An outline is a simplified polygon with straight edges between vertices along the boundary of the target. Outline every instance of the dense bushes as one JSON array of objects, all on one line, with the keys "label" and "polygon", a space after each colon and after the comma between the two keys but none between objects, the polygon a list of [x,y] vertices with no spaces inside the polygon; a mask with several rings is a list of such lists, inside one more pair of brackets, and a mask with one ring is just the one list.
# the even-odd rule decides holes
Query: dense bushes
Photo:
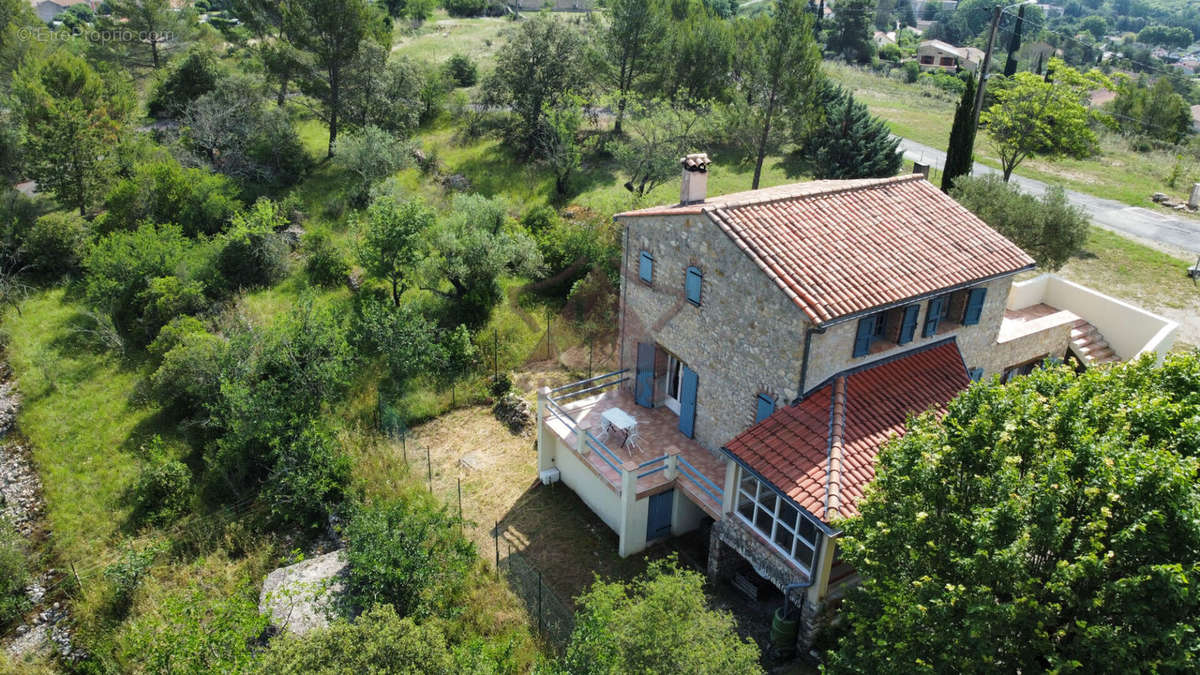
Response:
[{"label": "dense bushes", "polygon": [[221,247],[216,260],[216,267],[220,274],[219,282],[224,283],[229,290],[270,286],[286,273],[288,260],[288,248],[278,231],[286,226],[287,220],[279,204],[267,199],[260,199],[251,209],[234,217],[232,226],[223,238]]},{"label": "dense bushes", "polygon": [[227,177],[198,169],[185,169],[172,159],[136,165],[132,176],[116,183],[105,198],[106,213],[97,218],[96,225],[99,232],[109,232],[121,229],[133,229],[144,222],[177,224],[188,237],[217,233],[224,229],[241,206],[237,198],[237,189]]},{"label": "dense bushes", "polygon": [[169,524],[188,511],[191,494],[191,472],[185,464],[170,457],[162,438],[157,436],[142,448],[142,466],[137,480],[133,488],[134,516],[137,521],[157,525]]},{"label": "dense bushes", "polygon": [[207,49],[196,49],[189,52],[185,58],[174,64],[169,72],[155,88],[148,101],[148,111],[152,117],[176,117],[193,101],[216,88],[221,72],[216,58],[212,51]]},{"label": "dense bushes", "polygon": [[209,413],[209,407],[215,403],[220,392],[219,385],[227,344],[224,338],[207,332],[199,320],[185,315],[164,326],[148,349],[161,360],[150,378],[150,391],[168,414],[179,420],[203,420]]},{"label": "dense bushes", "polygon": [[37,219],[25,235],[20,247],[20,256],[24,264],[29,266],[32,272],[43,279],[54,279],[73,274],[80,269],[85,248],[90,235],[90,230],[86,221],[75,213],[60,211],[45,215]]},{"label": "dense bushes", "polygon": [[109,314],[117,327],[129,334],[135,333],[143,310],[142,299],[149,286],[149,280],[172,275],[185,256],[189,243],[178,226],[145,224],[132,231],[119,231],[108,234],[97,241],[83,261],[86,272],[85,295],[90,305]]},{"label": "dense bushes", "polygon": [[579,675],[636,672],[686,673],[760,673],[758,648],[751,640],[738,638],[732,615],[708,608],[703,589],[704,580],[700,573],[679,569],[673,560],[652,562],[646,573],[631,583],[597,581],[578,601],[579,609],[563,665],[563,672]]},{"label": "dense bushes", "polygon": [[442,4],[451,17],[470,17],[481,16],[487,11],[489,4],[488,0],[442,0]]},{"label": "dense bushes", "polygon": [[366,506],[356,512],[344,530],[348,563],[347,594],[353,605],[365,608],[380,604],[391,604],[402,615],[419,619],[431,616],[446,616],[461,608],[460,602],[477,559],[473,544],[459,533],[460,521],[423,492],[410,492],[397,501]]},{"label": "dense bushes", "polygon": [[340,620],[326,629],[310,633],[302,638],[288,637],[274,641],[259,663],[258,673],[306,673],[319,674],[384,672],[388,673],[446,675],[463,671],[456,667],[441,629],[436,623],[417,623],[408,617],[402,617],[389,605],[379,605],[365,612],[352,621]]},{"label": "dense bushes", "polygon": [[951,193],[953,197],[987,223],[1033,256],[1040,266],[1048,270],[1057,270],[1086,242],[1090,220],[1082,210],[1070,204],[1062,187],[1050,187],[1041,199],[1024,193],[995,174],[977,177],[964,176],[957,180]]},{"label": "dense bushes", "polygon": [[468,56],[461,54],[455,54],[448,61],[446,65],[447,73],[457,87],[470,87],[475,85],[478,78],[477,66]]},{"label": "dense bushes", "polygon": [[345,282],[350,269],[345,253],[333,238],[327,229],[320,228],[309,230],[302,236],[301,249],[305,256],[305,273],[311,283],[318,286],[335,286]]}]

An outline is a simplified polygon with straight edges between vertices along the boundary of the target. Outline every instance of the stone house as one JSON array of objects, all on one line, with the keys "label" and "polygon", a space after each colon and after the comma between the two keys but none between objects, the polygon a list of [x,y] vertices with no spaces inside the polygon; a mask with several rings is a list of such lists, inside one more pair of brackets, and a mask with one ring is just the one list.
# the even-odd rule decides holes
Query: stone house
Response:
[{"label": "stone house", "polygon": [[918,45],[917,56],[918,64],[923,71],[930,71],[939,70],[951,73],[955,73],[960,69],[972,72],[977,72],[983,61],[983,51],[973,47],[958,47],[939,40],[925,40]]},{"label": "stone house", "polygon": [[[1146,351],[1166,352],[1174,324],[1057,278],[1044,276],[1014,284],[1014,277],[1035,267],[1029,256],[919,175],[864,180],[814,181],[710,198],[706,195],[708,157],[692,154],[684,162],[680,204],[618,214],[623,230],[619,325],[620,371],[538,393],[538,467],[542,482],[564,482],[618,535],[620,555],[634,554],[656,540],[698,529],[708,532],[708,570],[773,603],[786,599],[802,609],[801,642],[810,639],[820,619],[857,577],[837,557],[838,521],[857,513],[857,503],[874,474],[874,460],[885,441],[902,432],[908,415],[941,408],[974,379],[1020,376],[1048,359],[1075,359],[1081,368]],[[1120,338],[1113,348],[1083,314],[1106,316],[1104,330]]]}]

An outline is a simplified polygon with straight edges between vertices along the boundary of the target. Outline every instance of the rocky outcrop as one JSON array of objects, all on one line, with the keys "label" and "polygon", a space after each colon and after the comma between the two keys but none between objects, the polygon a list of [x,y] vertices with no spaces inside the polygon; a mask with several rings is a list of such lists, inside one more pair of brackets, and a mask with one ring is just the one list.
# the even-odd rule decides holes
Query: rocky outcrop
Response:
[{"label": "rocky outcrop", "polygon": [[312,630],[325,627],[335,615],[338,600],[343,590],[347,564],[343,550],[339,550],[274,570],[265,579],[260,595],[259,612],[269,615],[273,627],[281,631],[287,631],[297,635],[303,635]]},{"label": "rocky outcrop", "polygon": [[510,392],[505,394],[493,407],[493,413],[497,419],[506,425],[514,435],[525,435],[532,429],[535,417],[533,410],[529,403],[522,398]]}]

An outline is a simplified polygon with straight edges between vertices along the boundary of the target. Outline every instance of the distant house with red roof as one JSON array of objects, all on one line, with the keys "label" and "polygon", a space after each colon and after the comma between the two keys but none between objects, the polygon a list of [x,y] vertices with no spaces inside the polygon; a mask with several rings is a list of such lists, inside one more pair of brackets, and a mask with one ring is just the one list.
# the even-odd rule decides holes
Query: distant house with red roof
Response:
[{"label": "distant house with red roof", "polygon": [[708,157],[693,154],[684,159],[680,203],[621,213],[614,218],[623,228],[617,371],[538,393],[538,470],[543,483],[566,483],[617,535],[622,557],[643,550],[649,542],[699,529],[708,534],[708,571],[767,601],[801,607],[800,642],[811,639],[819,620],[857,577],[837,556],[840,521],[856,515],[882,446],[904,432],[908,416],[940,411],[975,379],[997,376],[1006,382],[1050,360],[1073,359],[1083,368],[1148,351],[1164,353],[1170,346],[1175,324],[1047,274],[1014,284],[1016,274],[1034,269],[1034,259],[919,175],[874,179],[813,181],[715,197],[706,196]]}]

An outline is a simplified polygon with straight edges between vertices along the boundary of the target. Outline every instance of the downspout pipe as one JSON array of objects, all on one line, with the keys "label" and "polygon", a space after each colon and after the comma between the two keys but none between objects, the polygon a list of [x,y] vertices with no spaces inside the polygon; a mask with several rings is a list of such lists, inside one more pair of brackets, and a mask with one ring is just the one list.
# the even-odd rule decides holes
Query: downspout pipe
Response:
[{"label": "downspout pipe", "polygon": [[790,592],[794,590],[806,590],[815,584],[815,579],[809,579],[808,581],[789,584],[784,586],[783,591],[784,598],[783,611],[783,618],[786,619],[789,617],[789,604]]}]

